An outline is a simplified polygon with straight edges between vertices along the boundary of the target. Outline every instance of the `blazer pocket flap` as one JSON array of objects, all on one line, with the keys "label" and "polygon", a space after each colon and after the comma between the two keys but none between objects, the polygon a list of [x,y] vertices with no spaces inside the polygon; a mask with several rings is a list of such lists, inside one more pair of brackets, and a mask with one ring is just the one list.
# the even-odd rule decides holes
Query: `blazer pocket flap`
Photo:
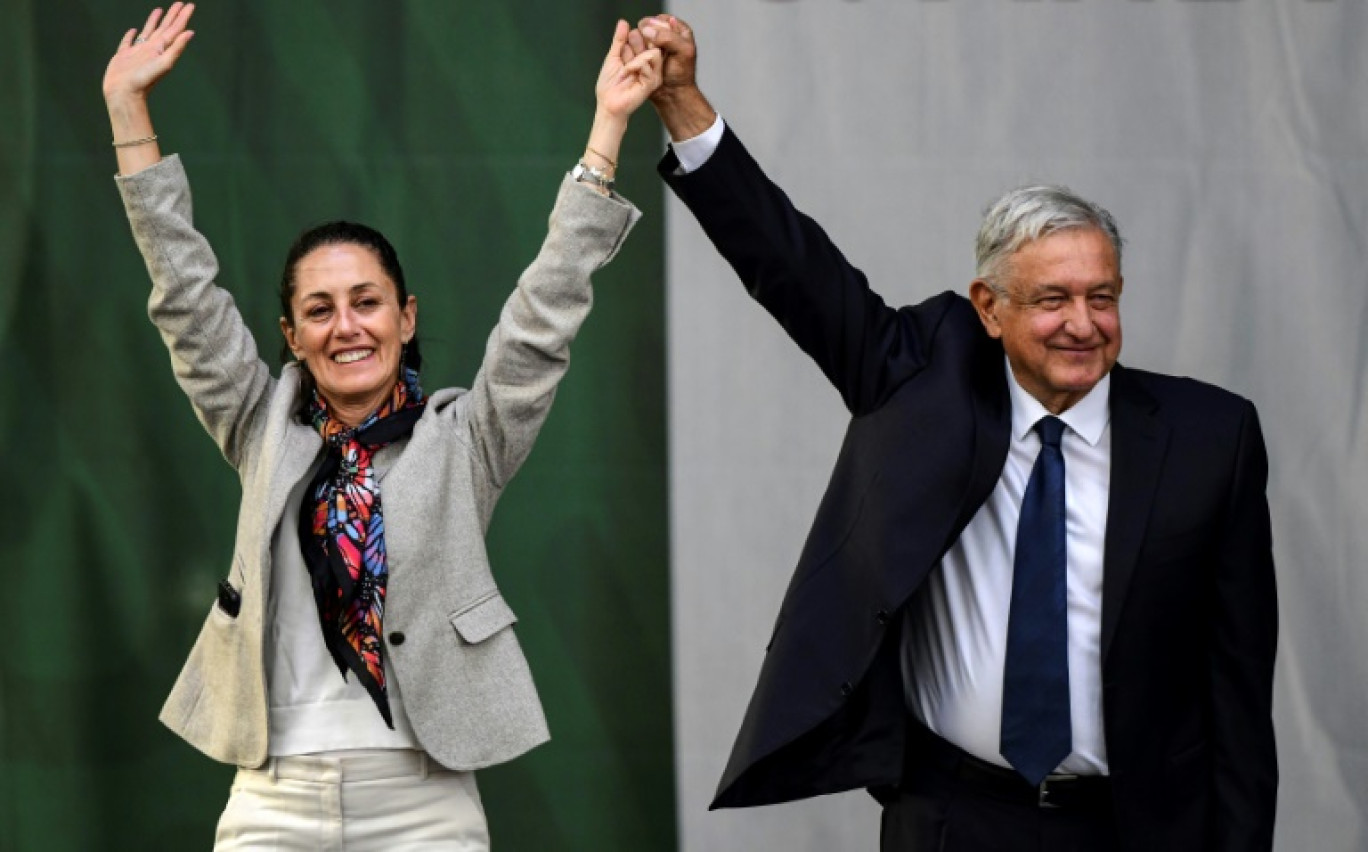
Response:
[{"label": "blazer pocket flap", "polygon": [[475,644],[482,642],[501,630],[516,623],[517,617],[501,596],[495,594],[470,606],[451,617],[451,623],[460,636],[468,643]]}]

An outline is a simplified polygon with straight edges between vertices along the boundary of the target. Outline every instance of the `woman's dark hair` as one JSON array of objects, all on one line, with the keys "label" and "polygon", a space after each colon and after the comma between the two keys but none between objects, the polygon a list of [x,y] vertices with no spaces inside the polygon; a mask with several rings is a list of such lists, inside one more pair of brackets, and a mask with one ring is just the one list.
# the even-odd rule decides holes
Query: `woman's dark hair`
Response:
[{"label": "woman's dark hair", "polygon": [[[279,289],[282,316],[293,326],[292,301],[297,265],[304,257],[317,248],[330,245],[351,244],[366,248],[374,253],[387,276],[394,282],[401,308],[407,303],[408,295],[403,270],[395,250],[389,241],[379,231],[362,224],[340,220],[322,224],[305,231],[298,236],[288,251]],[[404,347],[402,365],[416,371],[420,369],[422,359],[416,330],[415,335]],[[282,345],[282,363],[289,363],[294,359],[287,344]],[[311,382],[305,367],[306,382]]]}]

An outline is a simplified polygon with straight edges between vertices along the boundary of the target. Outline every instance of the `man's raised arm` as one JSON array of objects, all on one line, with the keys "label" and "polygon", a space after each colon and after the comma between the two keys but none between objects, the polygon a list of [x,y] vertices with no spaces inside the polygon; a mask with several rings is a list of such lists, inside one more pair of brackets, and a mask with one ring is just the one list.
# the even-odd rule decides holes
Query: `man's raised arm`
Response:
[{"label": "man's raised arm", "polygon": [[899,316],[870,289],[863,274],[849,263],[816,222],[796,209],[785,193],[767,177],[733,132],[725,126],[697,85],[695,74],[697,50],[692,28],[676,17],[664,15],[642,19],[623,48],[625,58],[655,46],[663,56],[662,85],[650,98],[672,139],[672,150],[660,164],[660,174],[697,220],[707,236],[737,274],[751,296],[768,311],[832,382],[853,414],[859,415],[877,408],[904,379],[924,366],[924,346],[940,317],[937,310]]}]

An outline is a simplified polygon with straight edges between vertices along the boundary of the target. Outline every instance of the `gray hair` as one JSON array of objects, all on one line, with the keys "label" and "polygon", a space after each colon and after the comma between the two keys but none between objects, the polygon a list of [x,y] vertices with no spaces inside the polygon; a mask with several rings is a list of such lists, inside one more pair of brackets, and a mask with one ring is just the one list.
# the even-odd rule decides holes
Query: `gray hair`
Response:
[{"label": "gray hair", "polygon": [[1010,190],[986,210],[976,240],[976,275],[1002,296],[1006,293],[1002,277],[1008,259],[1025,244],[1059,231],[1076,228],[1097,228],[1108,238],[1114,249],[1118,271],[1121,264],[1123,242],[1114,218],[1101,206],[1080,197],[1065,187],[1056,185],[1033,185]]}]

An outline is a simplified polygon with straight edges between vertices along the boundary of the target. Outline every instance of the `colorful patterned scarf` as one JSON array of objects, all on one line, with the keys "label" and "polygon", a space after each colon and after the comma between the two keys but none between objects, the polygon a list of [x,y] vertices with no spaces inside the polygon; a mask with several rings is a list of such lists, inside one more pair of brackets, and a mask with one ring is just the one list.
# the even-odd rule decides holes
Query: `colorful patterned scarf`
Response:
[{"label": "colorful patterned scarf", "polygon": [[344,679],[350,669],[371,696],[386,724],[393,730],[382,660],[382,621],[388,574],[380,490],[372,465],[373,454],[382,447],[409,435],[426,406],[416,371],[405,368],[389,399],[358,427],[349,429],[329,416],[326,402],[315,389],[309,410],[312,423],[326,442],[326,459],[308,486],[298,519],[301,550],[311,576],[324,642]]}]

